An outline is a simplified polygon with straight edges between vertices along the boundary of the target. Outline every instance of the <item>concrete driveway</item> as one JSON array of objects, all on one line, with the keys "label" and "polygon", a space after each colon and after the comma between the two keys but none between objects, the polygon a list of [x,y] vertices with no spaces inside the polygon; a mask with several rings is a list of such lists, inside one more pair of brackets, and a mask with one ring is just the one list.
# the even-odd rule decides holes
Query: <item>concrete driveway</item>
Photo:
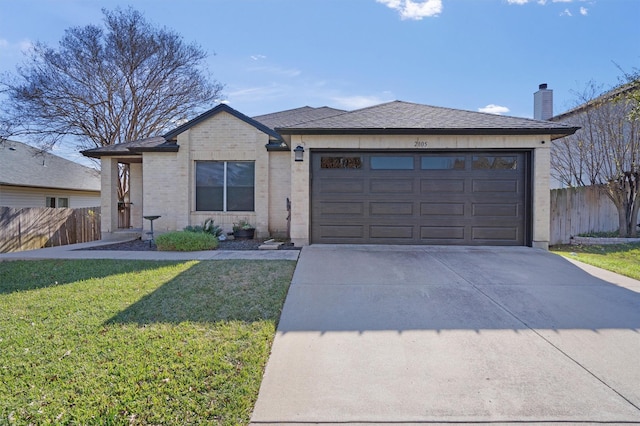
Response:
[{"label": "concrete driveway", "polygon": [[467,422],[515,423],[530,422],[588,422],[640,423],[640,282],[609,274],[599,278],[563,258],[544,251],[522,247],[515,248],[336,246],[320,245],[303,248],[288,296],[252,419],[253,424],[329,423],[356,424]]}]

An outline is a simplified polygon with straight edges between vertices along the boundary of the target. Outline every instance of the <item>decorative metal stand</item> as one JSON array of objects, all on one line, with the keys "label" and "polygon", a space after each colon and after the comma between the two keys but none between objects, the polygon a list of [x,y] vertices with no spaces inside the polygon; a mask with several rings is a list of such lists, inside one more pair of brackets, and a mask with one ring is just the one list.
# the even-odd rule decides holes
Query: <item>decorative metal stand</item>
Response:
[{"label": "decorative metal stand", "polygon": [[145,219],[150,221],[150,232],[146,232],[150,237],[149,242],[150,246],[154,245],[155,244],[154,237],[154,232],[153,221],[161,217],[160,215],[153,215],[149,216],[143,216],[144,218]]}]

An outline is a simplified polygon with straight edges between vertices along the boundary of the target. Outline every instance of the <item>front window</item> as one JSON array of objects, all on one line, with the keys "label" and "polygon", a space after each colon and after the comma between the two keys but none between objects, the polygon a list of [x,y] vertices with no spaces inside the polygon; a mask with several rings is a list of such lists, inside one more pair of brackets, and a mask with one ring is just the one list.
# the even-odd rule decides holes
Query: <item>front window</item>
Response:
[{"label": "front window", "polygon": [[52,197],[46,197],[45,204],[46,207],[56,208],[68,208],[69,206],[69,199],[65,197],[58,197],[60,198]]},{"label": "front window", "polygon": [[255,162],[202,161],[197,161],[196,166],[196,211],[254,211]]}]

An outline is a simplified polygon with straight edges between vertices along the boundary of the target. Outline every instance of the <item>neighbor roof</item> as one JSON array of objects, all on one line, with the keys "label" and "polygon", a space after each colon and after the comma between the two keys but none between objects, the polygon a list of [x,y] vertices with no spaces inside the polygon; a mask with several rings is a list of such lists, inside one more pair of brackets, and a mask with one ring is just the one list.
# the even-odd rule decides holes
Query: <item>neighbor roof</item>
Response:
[{"label": "neighbor roof", "polygon": [[6,140],[0,144],[0,185],[4,185],[61,189],[93,191],[100,191],[100,177],[98,172],[93,169],[17,141]]},{"label": "neighbor roof", "polygon": [[550,134],[553,139],[573,134],[578,128],[558,123],[468,111],[397,101],[386,103],[312,121],[276,128],[279,133],[288,134],[495,134],[503,135],[520,134]]},{"label": "neighbor roof", "polygon": [[640,80],[636,80],[629,83],[626,83],[616,87],[604,93],[589,101],[579,105],[565,112],[550,118],[551,121],[561,121],[590,108],[616,99],[616,97],[624,98],[624,96],[631,92],[640,90]]}]

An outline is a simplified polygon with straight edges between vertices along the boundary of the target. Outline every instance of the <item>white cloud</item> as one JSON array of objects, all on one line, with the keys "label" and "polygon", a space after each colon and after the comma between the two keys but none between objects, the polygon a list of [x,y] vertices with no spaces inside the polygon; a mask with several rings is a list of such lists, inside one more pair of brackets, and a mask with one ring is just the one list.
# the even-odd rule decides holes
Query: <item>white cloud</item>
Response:
[{"label": "white cloud", "polygon": [[525,4],[529,2],[529,0],[507,0],[508,4],[514,4],[521,5]]},{"label": "white cloud", "polygon": [[267,57],[264,55],[259,54],[255,55],[251,55],[250,58],[255,61],[262,60],[266,59]]},{"label": "white cloud", "polygon": [[588,15],[588,9],[584,7],[580,7],[580,14],[584,16]]},{"label": "white cloud", "polygon": [[335,102],[335,107],[342,108],[349,110],[361,109],[362,108],[387,102],[391,100],[386,100],[376,96],[354,95],[356,96],[334,96],[331,100]]},{"label": "white cloud", "polygon": [[0,39],[0,48],[5,48],[9,46],[9,42],[5,39]]},{"label": "white cloud", "polygon": [[561,11],[560,16],[569,16],[569,17],[573,16],[569,9],[568,8],[566,9],[562,12]]},{"label": "white cloud", "polygon": [[401,19],[406,20],[406,19],[413,20],[421,20],[425,17],[431,17],[438,16],[442,11],[442,0],[375,0],[379,3],[386,5],[386,6],[399,12]]},{"label": "white cloud", "polygon": [[479,112],[494,114],[500,115],[501,114],[507,113],[511,110],[508,108],[503,106],[492,104],[490,104],[486,106],[478,109]]}]

